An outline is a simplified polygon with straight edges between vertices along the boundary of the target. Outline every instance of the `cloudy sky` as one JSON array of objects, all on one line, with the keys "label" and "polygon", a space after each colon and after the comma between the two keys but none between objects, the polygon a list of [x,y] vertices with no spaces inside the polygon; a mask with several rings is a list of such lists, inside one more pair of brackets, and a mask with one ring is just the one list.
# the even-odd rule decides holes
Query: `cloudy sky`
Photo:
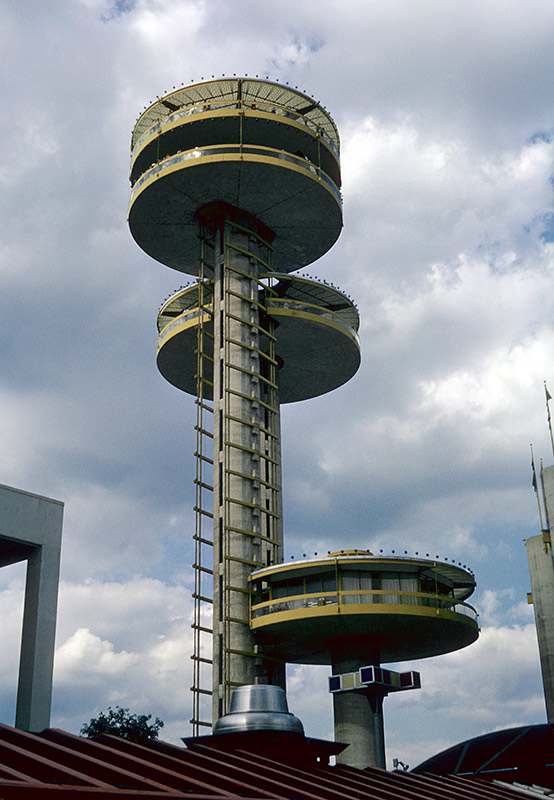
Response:
[{"label": "cloudy sky", "polygon": [[[362,366],[353,381],[328,396],[283,408],[283,437],[286,556],[347,547],[430,553],[462,561],[476,572],[482,633],[478,643],[453,655],[418,663],[424,688],[386,700],[387,753],[412,765],[459,740],[503,727],[545,721],[523,539],[540,531],[531,484],[529,443],[548,465],[552,460],[544,404],[543,379],[554,385],[554,148],[552,106],[554,7],[548,0],[341,0],[4,0],[0,8],[2,71],[0,282],[0,483],[62,500],[66,504],[52,725],[74,731],[110,703],[163,718],[169,741],[189,734],[193,499],[194,403],[162,379],[155,366],[156,314],[160,304],[184,279],[140,252],[127,230],[129,144],[132,125],[146,104],[173,86],[223,74],[259,74],[304,88],[330,110],[341,132],[345,226],[337,245],[307,272],[338,284],[356,300],[361,313]],[[13,724],[24,567],[16,564],[0,573],[0,721]],[[325,668],[297,667],[289,672],[289,704],[313,736],[330,737],[332,726]]]}]

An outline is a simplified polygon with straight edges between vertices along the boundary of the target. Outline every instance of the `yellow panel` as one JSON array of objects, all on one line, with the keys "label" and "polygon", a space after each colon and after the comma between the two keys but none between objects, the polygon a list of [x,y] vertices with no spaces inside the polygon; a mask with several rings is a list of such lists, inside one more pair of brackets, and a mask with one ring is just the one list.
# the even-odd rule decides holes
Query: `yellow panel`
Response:
[{"label": "yellow panel", "polygon": [[355,673],[348,673],[341,676],[341,689],[351,689],[355,688]]}]

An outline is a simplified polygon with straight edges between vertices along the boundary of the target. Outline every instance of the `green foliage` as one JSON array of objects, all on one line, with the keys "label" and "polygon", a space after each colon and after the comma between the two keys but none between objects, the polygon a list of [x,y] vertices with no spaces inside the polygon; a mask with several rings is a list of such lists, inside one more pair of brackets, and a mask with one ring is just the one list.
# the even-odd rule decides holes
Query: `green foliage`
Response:
[{"label": "green foliage", "polygon": [[108,706],[107,713],[101,712],[97,717],[92,719],[81,728],[80,734],[88,738],[95,738],[105,733],[135,742],[157,739],[159,732],[164,725],[162,721],[156,717],[154,721],[150,724],[151,715],[138,715],[129,713],[129,709],[116,706],[115,710]]}]

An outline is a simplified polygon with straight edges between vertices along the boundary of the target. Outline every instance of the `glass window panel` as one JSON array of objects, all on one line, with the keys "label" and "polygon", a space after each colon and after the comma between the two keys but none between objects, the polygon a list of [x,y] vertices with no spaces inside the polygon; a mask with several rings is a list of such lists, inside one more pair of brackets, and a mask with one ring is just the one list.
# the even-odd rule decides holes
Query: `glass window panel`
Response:
[{"label": "glass window panel", "polygon": [[[381,584],[381,588],[384,590],[393,590],[400,591],[400,579],[398,573],[386,573],[382,575]],[[382,603],[397,604],[399,603],[399,598],[398,594],[387,594],[382,595]]]},{"label": "glass window panel", "polygon": [[[355,591],[360,589],[360,575],[358,571],[349,570],[341,572],[341,586],[343,591]],[[346,604],[352,604],[359,603],[360,601],[359,595],[342,595],[342,602]]]},{"label": "glass window panel", "polygon": [[[418,592],[418,584],[416,576],[410,576],[402,575],[400,579],[400,587],[403,592]],[[417,605],[420,599],[416,596],[402,596],[402,603],[406,605]]]},{"label": "glass window panel", "polygon": [[282,581],[281,582],[277,582],[273,584],[272,589],[272,598],[278,598],[285,597],[287,593],[286,582]]},{"label": "glass window panel", "polygon": [[322,586],[321,575],[315,576],[310,576],[306,578],[306,593],[311,594],[320,593],[322,590]]},{"label": "glass window panel", "polygon": [[336,583],[336,577],[334,573],[328,573],[323,575],[323,591],[336,591],[337,587]]},{"label": "glass window panel", "polygon": [[354,591],[360,589],[360,580],[359,573],[355,571],[343,571],[341,581],[343,591]]},{"label": "glass window panel", "polygon": [[303,582],[301,578],[297,579],[292,579],[288,581],[287,590],[287,595],[291,596],[294,595],[299,595],[304,593]]}]

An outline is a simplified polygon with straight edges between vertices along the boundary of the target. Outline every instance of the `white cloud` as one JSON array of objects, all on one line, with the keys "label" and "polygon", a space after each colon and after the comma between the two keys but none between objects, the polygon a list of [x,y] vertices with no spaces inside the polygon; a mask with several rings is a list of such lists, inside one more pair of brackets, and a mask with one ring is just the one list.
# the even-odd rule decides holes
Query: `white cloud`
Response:
[{"label": "white cloud", "polygon": [[69,677],[76,678],[81,686],[85,686],[90,683],[105,682],[108,678],[112,683],[115,676],[121,677],[136,665],[138,659],[136,655],[123,651],[115,652],[114,645],[110,642],[104,641],[94,635],[86,628],[79,628],[58,650],[56,656],[56,677],[62,687]]},{"label": "white cloud", "polygon": [[[183,587],[168,586],[158,580],[138,578],[125,582],[103,583],[91,580],[83,584],[61,584],[58,636],[55,664],[54,724],[76,731],[90,718],[109,705],[127,707],[134,713],[150,713],[165,721],[164,737],[176,741],[188,733],[191,701],[187,689],[192,679],[190,655],[192,651],[191,602],[189,591]],[[83,685],[87,687],[86,695],[82,693]]]}]

